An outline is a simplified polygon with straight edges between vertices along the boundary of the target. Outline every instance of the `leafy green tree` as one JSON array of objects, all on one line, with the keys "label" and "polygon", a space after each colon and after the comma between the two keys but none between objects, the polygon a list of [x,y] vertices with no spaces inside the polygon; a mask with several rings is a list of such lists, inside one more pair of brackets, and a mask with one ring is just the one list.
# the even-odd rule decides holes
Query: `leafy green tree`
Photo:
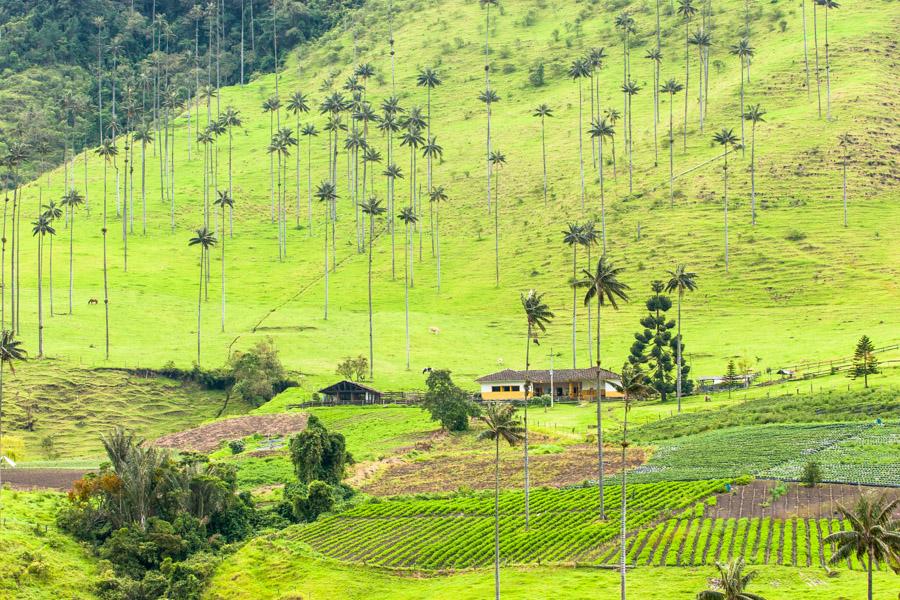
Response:
[{"label": "leafy green tree", "polygon": [[282,385],[285,379],[285,371],[273,341],[270,337],[257,342],[252,348],[246,351],[235,350],[228,361],[227,367],[233,382],[228,394],[235,394],[246,402],[257,407],[272,399]]},{"label": "leafy green tree", "polygon": [[649,382],[660,395],[663,402],[667,400],[667,395],[676,390],[673,378],[674,365],[672,348],[673,344],[672,330],[676,327],[676,321],[668,319],[666,313],[672,306],[672,300],[662,293],[666,287],[658,280],[651,283],[652,294],[645,303],[649,314],[641,319],[640,324],[644,329],[634,334],[635,341],[630,348],[629,362],[637,369],[646,364],[649,371]]},{"label": "leafy green tree", "polygon": [[741,376],[738,372],[734,361],[733,359],[728,361],[723,382],[729,391],[729,398],[731,395],[731,391],[735,386],[739,385],[742,380]]},{"label": "leafy green tree", "polygon": [[600,519],[606,519],[605,514],[603,493],[604,481],[603,438],[601,400],[605,386],[601,364],[601,308],[608,303],[614,310],[618,310],[618,301],[627,302],[629,298],[627,291],[631,288],[619,279],[625,269],[617,267],[603,254],[598,261],[594,271],[583,270],[584,279],[574,282],[575,287],[587,288],[584,298],[585,306],[594,300],[597,304],[596,339],[596,363],[597,371],[596,394],[597,416],[598,480]]},{"label": "leafy green tree", "polygon": [[494,504],[494,561],[495,599],[500,600],[500,577],[499,573],[500,559],[499,526],[499,501],[500,479],[499,471],[500,457],[499,451],[501,439],[506,441],[512,447],[521,440],[523,429],[515,416],[516,408],[508,403],[488,403],[481,418],[487,429],[479,434],[479,439],[495,441],[495,458],[494,473],[495,477]]},{"label": "leafy green tree", "polygon": [[683,299],[686,292],[697,290],[696,273],[686,271],[686,265],[677,265],[674,271],[668,271],[670,278],[666,285],[666,291],[670,293],[677,291],[678,297],[677,317],[678,329],[675,340],[676,348],[676,390],[678,405],[678,412],[681,413],[681,400],[683,389],[683,379],[686,372],[683,363],[683,352],[681,328],[681,308]]},{"label": "leafy green tree", "polygon": [[[553,117],[553,110],[549,105],[542,103],[534,109],[532,116],[540,118],[541,122],[541,140],[542,154],[543,176],[543,195],[545,207],[546,207],[548,195],[547,174],[546,144],[545,141],[545,119],[548,117]],[[543,74],[543,64],[541,64],[541,71]]]},{"label": "leafy green tree", "polygon": [[204,284],[205,266],[207,263],[206,259],[210,249],[216,244],[216,236],[205,226],[196,230],[196,235],[189,240],[188,245],[193,246],[197,245],[201,247],[200,266],[200,283],[198,297],[197,339],[197,364],[200,365],[201,361],[201,314]]},{"label": "leafy green tree", "polygon": [[314,522],[322,514],[332,511],[336,503],[334,490],[332,486],[325,482],[317,480],[313,480],[309,484],[305,495],[299,495],[295,496],[293,504],[293,511],[296,518],[302,522]]},{"label": "leafy green tree", "polygon": [[851,556],[856,556],[858,560],[866,565],[867,575],[867,600],[873,600],[873,571],[876,563],[887,565],[896,573],[900,573],[900,522],[894,516],[900,503],[898,498],[888,501],[884,494],[870,492],[859,496],[852,510],[839,505],[839,511],[850,524],[850,530],[831,533],[822,541],[835,544],[836,548],[828,562],[833,565],[846,561]]},{"label": "leafy green tree", "polygon": [[524,452],[525,498],[525,526],[527,531],[529,527],[529,497],[530,487],[528,441],[528,411],[530,384],[530,347],[532,343],[538,344],[538,331],[545,332],[547,326],[555,316],[543,299],[543,294],[539,293],[535,289],[531,289],[520,294],[520,299],[527,323],[526,350],[524,394]]},{"label": "leafy green tree", "polygon": [[429,413],[432,420],[440,422],[443,429],[450,431],[464,431],[469,429],[469,417],[478,416],[478,408],[472,400],[469,394],[454,384],[450,376],[450,370],[437,369],[431,371],[426,381],[427,390],[421,402],[421,407]]},{"label": "leafy green tree", "polygon": [[801,480],[807,487],[814,488],[822,481],[822,472],[819,463],[815,461],[810,461],[805,464],[801,477]]},{"label": "leafy green tree", "polygon": [[290,450],[291,458],[297,476],[301,483],[309,484],[317,480],[333,485],[338,485],[343,477],[345,465],[352,464],[352,456],[347,452],[344,436],[337,432],[329,432],[316,415],[310,415],[305,430],[290,439]]},{"label": "leafy green tree", "polygon": [[[20,341],[15,339],[13,332],[9,330],[3,329],[0,333],[0,457],[5,456],[3,446],[3,429],[2,425],[3,409],[3,371],[7,367],[14,376],[15,374],[14,362],[26,361],[27,352],[22,346]],[[3,470],[0,468],[0,496],[2,496],[3,491],[2,476]],[[2,497],[0,497],[0,507],[2,505]]]},{"label": "leafy green tree", "polygon": [[858,342],[855,349],[849,376],[854,379],[860,377],[864,377],[864,387],[868,388],[868,375],[878,373],[878,361],[875,355],[875,348],[873,343],[867,335],[863,335]]},{"label": "leafy green tree", "polygon": [[766,600],[762,596],[747,592],[746,589],[758,573],[754,572],[743,573],[744,565],[744,557],[739,557],[726,564],[717,562],[716,566],[719,572],[719,577],[715,580],[718,588],[723,591],[707,590],[697,594],[697,600]]}]

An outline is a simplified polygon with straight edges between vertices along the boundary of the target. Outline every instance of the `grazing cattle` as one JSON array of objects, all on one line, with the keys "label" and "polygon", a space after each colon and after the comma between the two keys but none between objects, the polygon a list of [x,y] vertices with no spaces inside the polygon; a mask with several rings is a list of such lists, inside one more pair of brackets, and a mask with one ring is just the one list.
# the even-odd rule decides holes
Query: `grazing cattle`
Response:
[{"label": "grazing cattle", "polygon": [[437,327],[434,326],[430,327],[430,333],[434,335],[438,335],[440,333],[440,329]]},{"label": "grazing cattle", "polygon": [[96,305],[99,303],[97,299],[96,298],[92,298],[88,300],[88,305]]}]

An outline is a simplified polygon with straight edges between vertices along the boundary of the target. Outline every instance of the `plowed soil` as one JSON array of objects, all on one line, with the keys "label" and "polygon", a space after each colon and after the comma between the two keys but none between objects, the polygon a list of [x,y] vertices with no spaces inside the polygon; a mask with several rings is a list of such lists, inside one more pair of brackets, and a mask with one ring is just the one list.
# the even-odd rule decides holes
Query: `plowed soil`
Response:
[{"label": "plowed soil", "polygon": [[49,489],[65,491],[70,489],[73,482],[81,478],[87,471],[83,469],[23,468],[16,469],[3,469],[2,480],[4,485],[9,484],[12,489],[26,490],[41,489]]},{"label": "plowed soil", "polygon": [[232,418],[219,421],[183,431],[163,436],[157,439],[154,444],[160,447],[201,452],[209,452],[216,449],[225,441],[236,440],[255,434],[274,436],[280,436],[295,433],[305,429],[308,417],[307,413],[292,413],[290,414],[252,415]]}]

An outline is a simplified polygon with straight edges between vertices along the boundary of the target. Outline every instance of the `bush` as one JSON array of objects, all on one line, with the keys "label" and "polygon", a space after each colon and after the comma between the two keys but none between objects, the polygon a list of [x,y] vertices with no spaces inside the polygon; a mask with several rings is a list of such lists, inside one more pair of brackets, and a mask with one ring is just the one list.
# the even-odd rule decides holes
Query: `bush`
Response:
[{"label": "bush", "polygon": [[244,451],[245,447],[245,443],[241,440],[233,440],[228,442],[228,446],[230,450],[233,455],[238,454]]},{"label": "bush", "polygon": [[335,503],[335,491],[331,486],[322,481],[312,481],[308,486],[306,495],[299,495],[294,499],[293,508],[294,515],[297,520],[303,522],[312,522],[316,520],[319,515],[333,510]]},{"label": "bush", "polygon": [[352,464],[352,458],[347,450],[343,434],[328,432],[315,415],[310,415],[306,429],[291,439],[290,444],[290,454],[298,479],[303,483],[308,484],[317,480],[332,484],[337,485],[343,477],[345,464]]},{"label": "bush", "polygon": [[815,461],[809,461],[804,467],[801,477],[802,483],[808,487],[814,488],[821,482],[822,474],[819,463]]},{"label": "bush", "polygon": [[464,431],[468,429],[469,423],[469,417],[473,417],[479,414],[478,408],[465,391],[453,384],[449,370],[432,370],[426,382],[428,389],[421,404],[422,408],[429,412],[432,420],[439,421],[444,429],[451,431]]},{"label": "bush", "polygon": [[244,400],[258,407],[268,401],[277,393],[290,386],[292,382],[286,382],[285,373],[277,352],[271,339],[259,341],[252,350],[245,352],[234,352],[228,364],[234,383],[230,391],[237,394]]}]

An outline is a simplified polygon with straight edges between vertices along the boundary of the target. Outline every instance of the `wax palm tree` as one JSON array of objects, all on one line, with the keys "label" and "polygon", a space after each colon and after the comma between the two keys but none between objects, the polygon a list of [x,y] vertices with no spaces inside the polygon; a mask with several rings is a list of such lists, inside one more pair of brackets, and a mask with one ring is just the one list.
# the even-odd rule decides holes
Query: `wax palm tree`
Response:
[{"label": "wax palm tree", "polygon": [[410,206],[402,208],[398,216],[405,228],[405,267],[404,271],[405,275],[405,321],[406,343],[406,369],[410,370],[410,340],[409,309],[410,265],[411,261],[410,252],[410,228],[415,226],[418,220],[415,210]]},{"label": "wax palm tree", "polygon": [[658,166],[658,136],[657,127],[659,119],[659,89],[660,65],[662,58],[662,53],[658,47],[648,50],[645,56],[646,59],[653,61],[654,65],[653,93],[654,111],[654,167]]},{"label": "wax palm tree", "polygon": [[578,128],[580,179],[581,187],[581,205],[583,211],[585,207],[585,183],[583,153],[583,100],[582,83],[584,78],[590,76],[591,72],[590,65],[584,59],[580,58],[573,62],[569,69],[568,73],[570,77],[578,82],[578,109],[579,113]]},{"label": "wax palm tree", "polygon": [[597,308],[596,333],[596,380],[598,465],[598,478],[600,513],[600,518],[605,520],[605,514],[603,493],[604,489],[604,466],[601,400],[605,386],[601,365],[601,307],[608,303],[613,309],[617,310],[619,301],[627,302],[629,286],[618,279],[625,269],[616,267],[603,254],[598,261],[595,269],[591,271],[583,268],[582,272],[584,279],[574,282],[574,287],[585,288],[584,305],[596,300]]},{"label": "wax palm tree", "polygon": [[576,334],[577,328],[577,290],[574,284],[577,279],[577,252],[578,246],[582,245],[582,226],[576,223],[569,223],[566,230],[562,231],[564,243],[573,249],[572,276],[570,283],[573,291],[572,314],[572,337],[573,369],[577,368]]},{"label": "wax palm tree", "polygon": [[42,214],[37,220],[32,223],[33,227],[33,235],[38,236],[38,265],[37,269],[38,279],[38,299],[37,303],[38,309],[38,358],[43,357],[43,331],[44,327],[43,322],[43,296],[42,292],[43,288],[43,243],[45,236],[52,236],[56,233],[51,224],[51,219],[46,214]]},{"label": "wax palm tree", "polygon": [[[295,91],[288,101],[287,108],[295,117],[295,130],[299,133],[301,132],[300,121],[300,115],[308,113],[310,109],[306,96],[300,91]],[[300,224],[300,206],[301,190],[300,185],[301,181],[300,166],[300,157],[301,153],[298,148],[295,165],[296,189],[296,201],[295,205],[296,215],[296,226],[299,230]],[[311,207],[308,214],[311,220]],[[311,204],[311,198],[308,203]]]},{"label": "wax palm tree", "polygon": [[374,353],[373,330],[373,305],[372,282],[373,247],[375,228],[375,219],[386,212],[386,208],[382,206],[381,200],[371,198],[361,205],[362,212],[369,217],[370,232],[369,239],[368,278],[368,298],[369,320],[369,376],[370,382],[374,377]]},{"label": "wax palm tree", "polygon": [[[745,66],[754,54],[754,50],[750,45],[748,38],[743,38],[738,43],[731,46],[730,53],[736,56],[740,59],[741,67],[740,104],[740,114],[744,116],[744,72]],[[741,123],[741,141],[742,155],[744,154],[745,140],[744,118]]]},{"label": "wax palm tree", "polygon": [[529,495],[530,489],[528,439],[528,411],[530,384],[530,347],[532,343],[538,344],[538,331],[545,332],[547,326],[555,316],[543,299],[544,294],[538,293],[534,288],[520,294],[520,299],[527,323],[525,374],[524,391],[524,466],[525,488],[525,530],[529,530]]},{"label": "wax palm tree", "polygon": [[[235,127],[242,128],[242,121],[239,111],[228,105],[220,117],[220,123],[227,128],[229,141],[228,158],[228,197],[234,199],[233,185],[232,164],[233,130]],[[229,237],[233,236],[233,202],[229,207]],[[224,220],[223,222],[223,237],[224,239]]]},{"label": "wax palm tree", "polygon": [[[416,189],[416,150],[424,144],[424,139],[421,134],[419,128],[415,126],[415,119],[407,120],[408,129],[404,133],[401,139],[401,145],[409,147],[410,153],[409,203],[408,204],[418,216],[419,212],[416,200],[417,196]],[[414,287],[414,263],[410,261],[410,285]],[[414,225],[418,228],[418,217]]]},{"label": "wax palm tree", "polygon": [[141,188],[142,210],[143,217],[142,222],[142,233],[146,236],[146,146],[153,142],[153,131],[145,122],[133,132],[133,141],[141,143]]},{"label": "wax palm tree", "polygon": [[[621,32],[623,47],[623,86],[621,89],[623,92],[623,114],[627,123],[629,116],[629,97],[624,88],[628,83],[630,79],[630,35],[636,32],[635,21],[629,12],[625,11],[615,17],[614,24],[615,28]],[[626,151],[629,144],[630,136],[630,131],[625,127],[625,137]]]},{"label": "wax palm tree", "polygon": [[751,178],[751,224],[756,225],[755,179],[755,132],[757,124],[765,121],[764,116],[767,112],[761,108],[759,104],[755,104],[748,107],[747,111],[743,114],[744,120],[751,122],[751,164],[750,168]]},{"label": "wax palm tree", "polygon": [[[588,50],[585,59],[590,67],[591,81],[591,114],[589,122],[592,122],[599,117],[600,107],[599,71],[602,69],[604,61],[607,57],[604,47],[595,47]],[[597,148],[592,144],[592,154],[595,164],[597,160]]]},{"label": "wax palm tree", "polygon": [[709,101],[708,97],[704,99],[704,87],[708,88],[708,51],[711,44],[711,35],[706,31],[702,29],[691,34],[689,38],[689,44],[695,46],[698,51],[699,66],[698,91],[700,132],[702,133],[704,129],[704,124],[705,108]]},{"label": "wax palm tree", "polygon": [[674,146],[673,127],[673,113],[674,95],[682,90],[684,87],[673,79],[669,79],[660,89],[661,92],[669,94],[670,115],[669,126],[669,150],[670,158],[669,162],[670,170],[670,175],[669,180],[670,186],[670,206],[674,208],[674,175],[673,166],[674,162],[673,155]]},{"label": "wax palm tree", "polygon": [[681,413],[681,405],[683,370],[682,361],[681,311],[682,301],[686,292],[691,292],[697,289],[697,284],[696,282],[697,274],[686,270],[687,266],[682,264],[676,266],[675,271],[668,271],[670,278],[666,285],[666,292],[671,293],[677,291],[678,295],[677,320],[677,333],[676,362],[677,366],[676,383],[676,390],[678,405],[678,412]]},{"label": "wax palm tree", "polygon": [[805,0],[801,0],[801,15],[803,38],[804,61],[805,69],[805,85],[807,93],[807,98],[809,101],[811,92],[810,87],[809,64],[807,37],[807,32],[805,6]]},{"label": "wax palm tree", "polygon": [[69,254],[69,287],[68,314],[72,315],[73,307],[73,297],[74,281],[73,258],[74,223],[76,209],[84,203],[84,198],[77,190],[73,189],[65,193],[61,200],[61,204],[69,213],[69,231],[70,235]]},{"label": "wax palm tree", "polygon": [[[604,112],[604,116],[613,128],[621,117],[621,115],[617,109],[609,108]],[[613,174],[614,180],[617,180],[617,163],[615,145],[615,139],[613,136],[612,141],[612,158]]]},{"label": "wax palm tree", "polygon": [[900,522],[893,517],[900,503],[900,497],[888,501],[884,494],[869,492],[858,497],[856,504],[851,510],[839,504],[838,508],[844,519],[850,523],[850,530],[831,533],[822,541],[836,545],[834,551],[828,562],[833,565],[846,561],[853,556],[866,565],[867,575],[867,599],[873,600],[873,570],[877,563],[885,564],[900,574]]},{"label": "wax palm tree", "polygon": [[[49,241],[49,255],[48,286],[49,300],[50,316],[54,316],[53,289],[53,241],[54,234],[50,234]],[[44,204],[42,216],[46,217],[48,221],[51,225],[63,216],[63,210],[54,201],[50,201],[46,206]]]},{"label": "wax palm tree", "polygon": [[850,135],[845,133],[839,136],[839,145],[842,149],[842,187],[843,209],[843,223],[844,227],[848,227],[847,187],[847,168],[850,158],[851,150],[851,146],[855,144],[854,138]]},{"label": "wax palm tree", "polygon": [[723,202],[724,212],[725,266],[726,273],[728,272],[729,264],[728,239],[728,198],[727,194],[728,188],[728,164],[727,157],[730,150],[737,145],[738,141],[734,135],[732,129],[723,129],[717,133],[713,137],[714,142],[724,148],[724,152],[723,156],[724,160],[723,173],[724,173]]},{"label": "wax palm tree", "polygon": [[757,572],[742,573],[745,565],[743,557],[739,557],[727,563],[716,562],[716,566],[719,572],[719,577],[713,581],[723,591],[707,590],[697,594],[697,600],[766,600],[762,596],[747,592],[746,588],[756,576]]},{"label": "wax palm tree", "polygon": [[628,109],[626,117],[628,128],[628,140],[627,144],[628,148],[629,172],[629,194],[633,194],[633,139],[632,132],[633,112],[631,109],[633,96],[637,94],[641,88],[633,81],[629,81],[622,86],[622,91],[626,96]]},{"label": "wax palm tree", "polygon": [[[591,269],[592,263],[591,256],[592,248],[599,242],[594,220],[588,220],[582,224],[581,245],[585,247],[587,268]],[[588,359],[589,364],[593,364],[593,356],[591,335],[592,309],[591,305],[587,305],[587,337]]]},{"label": "wax palm tree", "polygon": [[426,88],[427,92],[427,137],[431,138],[431,94],[433,89],[441,85],[442,81],[437,71],[429,67],[420,70],[417,77],[417,86]]},{"label": "wax palm tree", "polygon": [[818,0],[813,0],[813,14],[814,46],[815,68],[815,76],[817,88],[817,95],[818,117],[820,119],[822,115],[821,90],[821,84],[817,35],[817,14],[816,7],[819,3]]},{"label": "wax palm tree", "polygon": [[105,310],[105,354],[107,361],[109,358],[109,298],[108,285],[107,236],[107,170],[110,159],[112,161],[119,152],[113,140],[106,139],[95,152],[104,159],[103,178],[104,183],[103,188],[102,239],[103,255],[104,306]]},{"label": "wax palm tree", "polygon": [[[263,112],[269,114],[269,139],[273,138],[275,134],[275,117],[279,110],[281,105],[280,100],[274,95],[263,102],[262,107]],[[270,217],[272,223],[275,223],[275,159],[274,155],[270,153],[269,169],[270,177],[270,198],[271,202]]]},{"label": "wax palm tree", "polygon": [[312,138],[317,137],[319,133],[314,124],[310,123],[304,125],[301,131],[301,135],[307,138],[307,149],[308,153],[307,160],[307,174],[308,218],[308,231],[310,238],[312,235],[312,196],[311,173]]},{"label": "wax palm tree", "polygon": [[336,190],[334,184],[328,181],[323,181],[317,188],[315,194],[317,198],[325,207],[324,265],[325,294],[324,299],[324,319],[327,320],[328,316],[328,310],[329,288],[328,243],[329,221],[333,219],[332,204],[336,202],[337,196]]},{"label": "wax palm tree", "polygon": [[828,17],[830,10],[839,8],[840,4],[834,0],[815,0],[815,2],[825,8],[825,60],[826,82],[826,120],[830,120],[830,67],[829,54]]},{"label": "wax palm tree", "polygon": [[437,291],[440,292],[441,286],[441,264],[440,241],[439,219],[440,215],[440,203],[447,202],[448,196],[443,186],[435,186],[429,194],[431,203],[435,206],[434,212],[435,216],[436,260],[437,258]]},{"label": "wax palm tree", "polygon": [[541,141],[542,153],[543,175],[543,194],[545,206],[547,205],[547,194],[548,190],[547,181],[547,164],[546,155],[545,132],[545,118],[553,116],[552,109],[548,104],[543,103],[534,109],[532,116],[537,117],[541,119]]},{"label": "wax palm tree", "polygon": [[225,283],[225,238],[224,234],[225,228],[225,215],[226,207],[230,214],[233,210],[234,203],[233,199],[228,191],[219,191],[218,196],[214,203],[215,205],[220,207],[220,213],[222,228],[221,253],[221,332],[225,331],[226,298]]},{"label": "wax palm tree", "polygon": [[392,210],[394,206],[394,200],[393,193],[395,179],[403,179],[402,171],[398,165],[394,164],[388,164],[382,174],[388,179],[388,209],[390,217],[388,225],[391,233],[391,264],[392,280],[396,278],[395,257],[395,235],[394,218]]},{"label": "wax palm tree", "polygon": [[[443,148],[436,141],[436,137],[432,136],[427,138],[425,145],[423,147],[423,155],[427,160],[427,179],[426,183],[428,191],[433,189],[432,178],[432,160],[442,158]],[[430,202],[429,209],[429,216],[431,235],[432,257],[435,256],[434,216],[434,205]]]},{"label": "wax palm tree", "polygon": [[499,471],[500,457],[499,453],[500,441],[504,439],[511,447],[522,440],[523,429],[515,417],[515,407],[507,403],[487,403],[480,418],[484,423],[487,429],[479,434],[479,439],[494,441],[495,445],[495,465],[494,473],[495,477],[494,504],[494,561],[495,599],[500,600],[500,581],[499,570],[500,564],[499,519],[499,501],[500,479]]},{"label": "wax palm tree", "polygon": [[496,169],[497,173],[495,180],[494,213],[495,237],[495,285],[499,287],[500,281],[499,244],[499,178],[500,170],[506,163],[505,155],[499,151],[492,151],[490,158],[492,169]]},{"label": "wax palm tree", "polygon": [[[491,189],[492,167],[490,159],[491,153],[490,119],[491,113],[491,107],[493,103],[500,101],[500,97],[494,90],[486,89],[479,94],[478,99],[486,105],[487,117],[487,158],[486,162],[487,178],[487,206],[489,211],[491,207]],[[481,0],[483,3],[488,0]]]},{"label": "wax palm tree", "polygon": [[[14,363],[18,361],[25,361],[27,353],[25,349],[21,347],[21,342],[15,339],[14,335],[10,330],[3,329],[0,333],[0,457],[4,456],[3,453],[2,438],[3,432],[2,424],[3,406],[3,370],[8,366],[12,374],[15,374]],[[4,488],[2,481],[2,477],[3,469],[0,469],[0,495]],[[2,501],[0,501],[0,506],[2,506]]]},{"label": "wax palm tree", "polygon": [[622,368],[619,383],[611,382],[614,387],[623,394],[623,405],[624,411],[621,448],[622,448],[620,473],[621,478],[620,537],[620,600],[626,600],[626,557],[627,551],[626,542],[627,500],[626,456],[628,445],[628,414],[636,402],[652,395],[656,392],[645,375],[636,367],[625,363]]},{"label": "wax palm tree", "polygon": [[200,366],[201,362],[201,310],[205,278],[204,271],[207,262],[205,259],[211,247],[215,246],[217,240],[214,234],[205,226],[196,230],[196,235],[189,240],[188,245],[191,246],[199,245],[201,249],[200,266],[200,282],[198,296],[197,342],[197,365]]},{"label": "wax palm tree", "polygon": [[604,177],[603,172],[603,139],[614,139],[615,131],[605,118],[598,121],[594,121],[590,130],[591,136],[599,140],[599,152],[598,169],[601,203],[601,233],[602,253],[606,253],[605,205]]},{"label": "wax palm tree", "polygon": [[689,66],[689,32],[691,20],[697,11],[693,4],[693,0],[678,0],[678,7],[677,12],[685,22],[685,82],[684,86],[685,96],[683,132],[683,151],[686,151],[687,122],[688,104]]}]

